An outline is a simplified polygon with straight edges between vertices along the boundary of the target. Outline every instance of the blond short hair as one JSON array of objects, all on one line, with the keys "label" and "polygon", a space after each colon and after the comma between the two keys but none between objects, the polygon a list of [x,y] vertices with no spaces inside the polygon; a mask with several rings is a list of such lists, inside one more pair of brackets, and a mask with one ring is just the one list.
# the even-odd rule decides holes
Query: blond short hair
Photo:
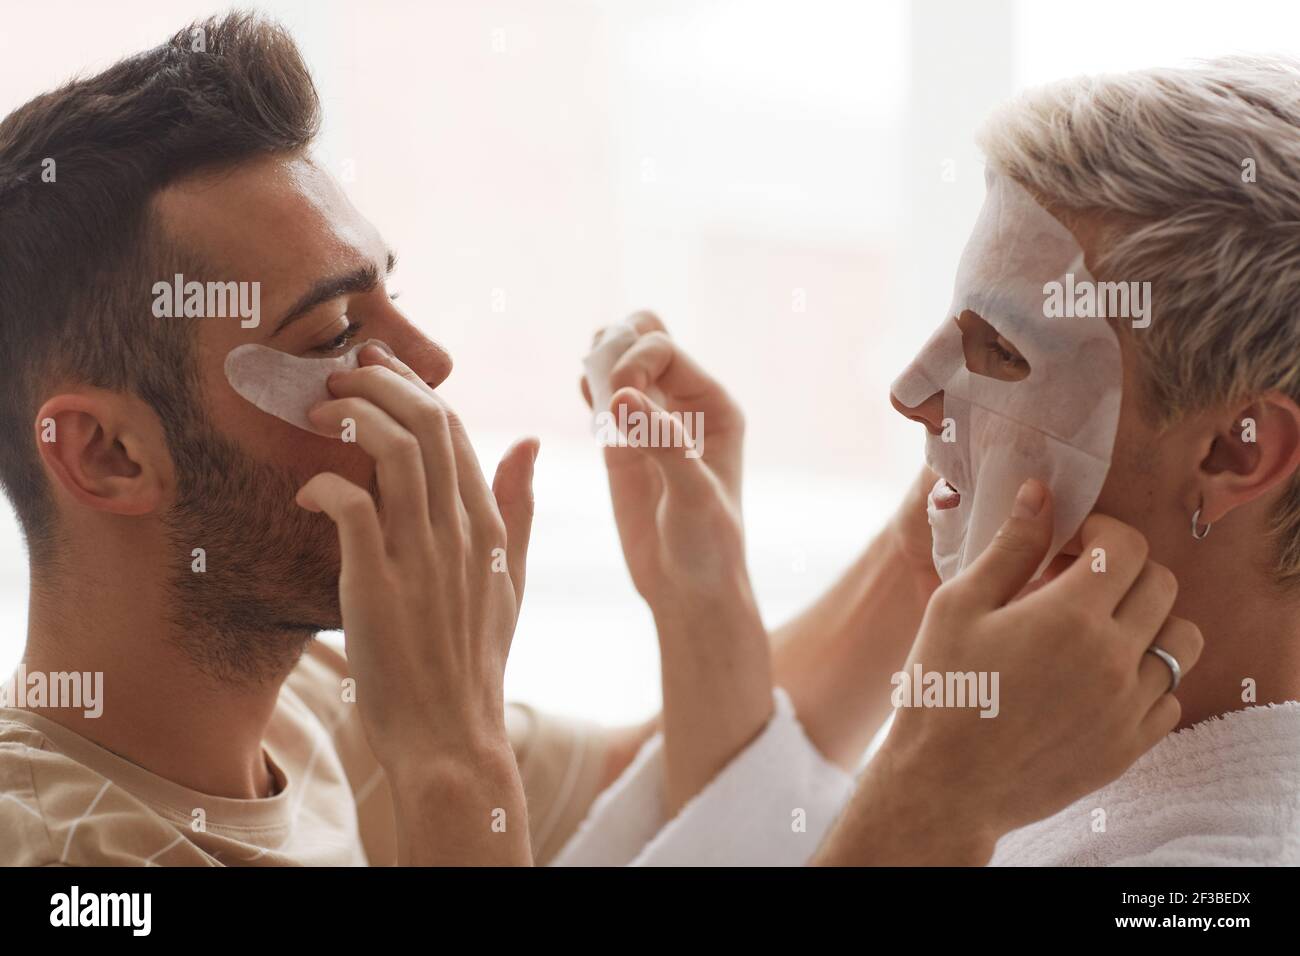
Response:
[{"label": "blond short hair", "polygon": [[[1249,398],[1275,388],[1300,401],[1300,60],[1254,56],[1217,59],[1185,68],[1164,68],[1072,79],[1030,91],[993,114],[979,137],[989,164],[1056,206],[1098,216],[1104,225],[1096,273],[1109,279],[1152,282],[1151,327],[1132,331],[1144,382],[1143,409],[1162,427],[1189,413]],[[1278,583],[1300,586],[1300,477],[1293,478],[1272,521]]]}]

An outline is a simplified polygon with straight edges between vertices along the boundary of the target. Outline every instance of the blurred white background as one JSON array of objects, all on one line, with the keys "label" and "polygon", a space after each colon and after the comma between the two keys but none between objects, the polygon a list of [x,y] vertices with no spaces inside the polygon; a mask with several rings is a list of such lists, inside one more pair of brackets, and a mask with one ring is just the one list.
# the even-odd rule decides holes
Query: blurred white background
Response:
[{"label": "blurred white background", "polygon": [[[403,308],[452,351],[457,368],[442,390],[467,421],[487,468],[518,434],[542,436],[528,592],[508,675],[508,693],[544,707],[610,722],[642,718],[659,707],[657,652],[651,623],[623,569],[598,456],[578,390],[579,362],[595,328],[646,306],[740,399],[749,420],[746,503],[751,569],[768,624],[778,624],[827,586],[883,522],[920,461],[921,435],[888,407],[887,384],[943,316],[958,255],[982,197],[982,173],[971,137],[989,108],[1021,87],[1076,73],[1134,68],[1238,51],[1300,53],[1300,8],[1288,3],[1074,3],[1001,0],[734,0],[469,0],[434,2],[300,0],[251,4],[290,27],[314,72],[327,120],[319,151],[398,251]],[[0,114],[67,78],[160,42],[182,25],[221,8],[187,0],[16,3],[0,1]],[[7,673],[20,656],[26,626],[27,558],[7,507],[0,519],[0,672]]]}]

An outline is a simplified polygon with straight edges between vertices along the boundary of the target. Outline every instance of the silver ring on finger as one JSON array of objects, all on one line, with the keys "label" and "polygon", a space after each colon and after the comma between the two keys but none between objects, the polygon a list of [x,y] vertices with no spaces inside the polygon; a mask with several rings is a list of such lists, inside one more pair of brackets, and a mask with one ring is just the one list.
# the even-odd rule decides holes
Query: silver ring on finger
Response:
[{"label": "silver ring on finger", "polygon": [[1181,668],[1176,658],[1166,650],[1153,645],[1147,648],[1145,652],[1155,655],[1167,665],[1171,673],[1171,682],[1167,692],[1173,692],[1179,685],[1181,678]]}]

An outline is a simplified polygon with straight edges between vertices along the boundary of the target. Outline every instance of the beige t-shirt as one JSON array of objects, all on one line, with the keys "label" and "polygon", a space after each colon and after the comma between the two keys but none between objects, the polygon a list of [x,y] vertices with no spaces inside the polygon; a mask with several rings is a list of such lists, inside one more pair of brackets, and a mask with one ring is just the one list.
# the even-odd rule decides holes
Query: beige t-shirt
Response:
[{"label": "beige t-shirt", "polygon": [[[38,713],[0,707],[0,866],[225,865],[392,865],[396,860],[395,828],[387,779],[366,743],[355,705],[344,702],[341,683],[347,672],[345,658],[319,641],[314,642],[283,686],[263,743],[278,786],[275,796],[259,799],[217,798],[180,786],[108,751]],[[545,864],[574,831],[599,789],[605,769],[601,736],[593,725],[545,716],[528,707],[511,704],[507,719],[527,798],[535,860]]]}]

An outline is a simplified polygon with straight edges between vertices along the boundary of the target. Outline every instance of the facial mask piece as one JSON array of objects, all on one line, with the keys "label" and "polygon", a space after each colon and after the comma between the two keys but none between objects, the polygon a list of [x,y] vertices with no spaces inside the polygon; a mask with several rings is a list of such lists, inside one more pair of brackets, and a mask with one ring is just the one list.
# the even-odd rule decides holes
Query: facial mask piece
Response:
[{"label": "facial mask piece", "polygon": [[[610,374],[618,360],[638,340],[637,330],[628,323],[619,323],[602,329],[591,351],[583,360],[584,372],[592,398],[593,424],[597,415],[608,411],[613,392],[610,382]],[[652,386],[644,392],[650,399],[661,407],[666,407],[665,395],[656,387]]]},{"label": "facial mask piece", "polygon": [[224,363],[225,374],[233,389],[240,395],[263,411],[306,431],[337,437],[333,432],[324,432],[316,428],[307,417],[307,411],[317,404],[333,397],[326,386],[327,379],[335,372],[359,367],[359,351],[366,345],[374,343],[387,348],[379,339],[369,339],[355,345],[344,354],[330,358],[304,358],[254,343],[239,346],[229,352]]},{"label": "facial mask piece", "polygon": [[[1031,476],[1044,482],[1054,497],[1054,527],[1051,548],[1038,573],[1070,538],[1095,504],[1109,469],[1121,402],[1122,370],[1118,338],[1104,318],[1046,317],[1044,285],[1073,273],[1075,285],[1093,281],[1074,236],[1012,179],[988,171],[986,200],[958,266],[953,302],[944,323],[891,388],[899,401],[914,409],[942,390],[944,419],[952,419],[951,442],[932,434],[927,437],[926,462],[960,494],[959,506],[941,510],[930,504],[935,566],[944,581],[957,574],[981,554],[1009,514],[1020,484]],[[985,320],[1029,362],[1029,375],[1017,381],[1006,381],[969,371],[956,318],[969,309]]]}]

